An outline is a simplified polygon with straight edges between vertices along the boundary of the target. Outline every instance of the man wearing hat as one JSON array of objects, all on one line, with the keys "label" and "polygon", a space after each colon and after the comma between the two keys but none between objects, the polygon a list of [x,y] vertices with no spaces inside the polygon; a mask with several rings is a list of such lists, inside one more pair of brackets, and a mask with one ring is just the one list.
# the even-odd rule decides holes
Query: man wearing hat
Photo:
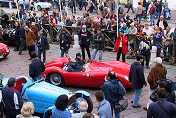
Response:
[{"label": "man wearing hat", "polygon": [[79,72],[83,69],[82,68],[76,65],[76,60],[75,59],[71,59],[69,64],[68,67],[67,71],[70,72]]},{"label": "man wearing hat", "polygon": [[61,58],[64,57],[64,53],[66,55],[68,55],[69,49],[70,49],[71,39],[67,33],[66,33],[65,29],[62,29],[59,39],[60,39],[60,44],[61,54]]},{"label": "man wearing hat", "polygon": [[[140,53],[143,57],[144,55],[144,57],[146,61],[146,66],[149,70],[150,69],[149,66],[149,62],[152,49],[152,46],[150,38],[147,38],[147,35],[144,31],[142,34],[142,37],[139,42],[137,53],[139,54]],[[143,67],[144,65],[144,61],[140,64],[142,64]]]}]

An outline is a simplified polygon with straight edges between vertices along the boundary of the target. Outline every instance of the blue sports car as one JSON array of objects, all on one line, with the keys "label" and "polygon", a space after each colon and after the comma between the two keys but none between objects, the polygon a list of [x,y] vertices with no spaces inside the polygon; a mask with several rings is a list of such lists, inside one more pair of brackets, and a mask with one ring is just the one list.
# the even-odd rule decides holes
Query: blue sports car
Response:
[{"label": "blue sports car", "polygon": [[[16,88],[14,88],[20,92],[23,99],[23,102],[27,102],[30,101],[34,103],[36,113],[44,113],[44,118],[47,118],[51,117],[52,111],[52,106],[54,106],[55,102],[58,97],[59,96],[64,94],[68,96],[69,97],[69,101],[68,110],[70,110],[74,112],[79,112],[78,105],[80,101],[86,101],[88,105],[88,109],[87,112],[91,112],[93,108],[93,104],[92,101],[89,96],[91,95],[88,92],[80,90],[73,93],[70,91],[63,88],[58,87],[44,81],[44,79],[34,82],[32,82],[32,80],[25,76],[19,76],[21,77],[16,77]],[[4,78],[3,77],[2,82],[3,87],[6,87],[6,85],[8,81],[9,78]]]}]

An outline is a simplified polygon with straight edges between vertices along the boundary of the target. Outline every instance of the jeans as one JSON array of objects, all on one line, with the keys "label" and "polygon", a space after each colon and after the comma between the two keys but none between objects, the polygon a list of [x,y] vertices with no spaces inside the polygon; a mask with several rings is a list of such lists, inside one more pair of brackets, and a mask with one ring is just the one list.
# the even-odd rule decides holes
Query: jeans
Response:
[{"label": "jeans", "polygon": [[151,24],[149,25],[155,25],[154,15],[152,13],[151,15]]},{"label": "jeans", "polygon": [[65,55],[69,53],[69,49],[65,50],[67,49],[61,49],[61,58],[65,57],[64,56],[64,53]]},{"label": "jeans", "polygon": [[140,25],[141,21],[142,14],[137,14],[136,17],[137,20],[139,16],[139,23]]},{"label": "jeans", "polygon": [[[25,6],[26,14],[29,10],[29,4],[25,4]],[[32,15],[33,15],[33,14],[32,13]]]},{"label": "jeans", "polygon": [[38,50],[39,52],[37,45],[37,39],[35,42],[35,50],[37,56],[38,54]]},{"label": "jeans", "polygon": [[81,45],[82,55],[82,59],[85,60],[85,49],[86,49],[88,56],[89,60],[91,57],[89,47],[90,46],[85,45]]},{"label": "jeans", "polygon": [[112,115],[113,117],[113,110],[115,113],[115,118],[120,118],[120,112],[116,112],[115,109],[115,105],[111,105]]},{"label": "jeans", "polygon": [[38,57],[40,61],[41,59],[41,55],[43,51],[43,63],[45,63],[46,57],[46,51],[44,50],[39,49],[38,53]]},{"label": "jeans", "polygon": [[[103,50],[99,50],[99,61],[102,61]],[[92,57],[94,60],[98,51],[97,49],[94,49]]]},{"label": "jeans", "polygon": [[137,89],[136,88],[135,93],[132,99],[133,103],[133,106],[137,106],[138,104],[139,99],[142,92],[142,87],[141,89]]},{"label": "jeans", "polygon": [[[142,57],[143,55],[146,61],[146,65],[148,68],[149,64],[150,58],[151,53],[150,55],[150,50],[142,50],[141,53]],[[143,66],[144,66],[144,61],[140,64]]]}]

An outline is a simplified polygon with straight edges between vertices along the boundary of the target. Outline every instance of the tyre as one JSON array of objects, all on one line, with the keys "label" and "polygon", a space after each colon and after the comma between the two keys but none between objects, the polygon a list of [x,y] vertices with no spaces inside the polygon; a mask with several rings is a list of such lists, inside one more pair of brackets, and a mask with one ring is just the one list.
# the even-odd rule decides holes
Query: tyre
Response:
[{"label": "tyre", "polygon": [[[78,107],[78,103],[82,101],[86,101],[88,105],[88,109],[87,112],[90,113],[92,112],[93,108],[93,103],[89,96],[85,96],[84,94],[82,99],[82,94],[76,94],[76,100],[74,99],[70,100],[68,104],[70,105],[68,105],[70,110],[76,110],[74,109]],[[78,111],[72,111],[75,113],[80,112]]]},{"label": "tyre", "polygon": [[38,11],[41,11],[42,7],[41,9],[41,6],[38,5],[37,8]]},{"label": "tyre", "polygon": [[47,78],[47,82],[48,82],[54,85],[62,87],[63,85],[64,87],[65,81],[64,83],[64,79],[62,75],[56,72],[52,72],[54,73],[50,73]]},{"label": "tyre", "polygon": [[51,110],[49,110],[45,113],[44,117],[45,116],[44,118],[52,118],[52,114]]},{"label": "tyre", "polygon": [[8,57],[7,56],[3,56],[4,59]]}]

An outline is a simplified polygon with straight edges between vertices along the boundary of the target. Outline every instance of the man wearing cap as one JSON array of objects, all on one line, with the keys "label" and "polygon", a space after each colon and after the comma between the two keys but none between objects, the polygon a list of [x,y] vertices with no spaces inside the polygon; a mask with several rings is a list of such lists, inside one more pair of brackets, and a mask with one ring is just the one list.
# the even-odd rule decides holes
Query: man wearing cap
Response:
[{"label": "man wearing cap", "polygon": [[76,65],[76,60],[75,59],[71,59],[69,64],[68,67],[67,71],[70,72],[79,72],[83,69],[82,68]]},{"label": "man wearing cap", "polygon": [[[147,76],[147,80],[150,86],[149,95],[150,96],[158,86],[157,81],[162,79],[167,73],[167,71],[166,67],[162,65],[162,59],[160,57],[156,57],[158,58],[155,58],[155,65],[151,70],[149,73],[148,78]],[[147,107],[144,107],[144,110],[147,110],[151,102],[152,103],[151,99],[150,101],[150,98],[147,99],[149,99],[147,104]]]},{"label": "man wearing cap", "polygon": [[81,53],[77,53],[76,56],[75,61],[76,59],[76,65],[81,67],[81,69],[84,64],[81,59]]},{"label": "man wearing cap", "polygon": [[61,54],[61,58],[64,57],[64,53],[66,55],[68,55],[70,47],[71,42],[71,38],[69,36],[66,32],[65,29],[62,29],[62,31],[59,38],[60,38],[60,44]]},{"label": "man wearing cap", "polygon": [[[147,38],[147,36],[145,32],[143,32],[142,35],[142,37],[139,42],[138,48],[137,51],[138,49],[137,53],[139,54],[140,53],[143,57],[144,55],[144,57],[146,61],[146,66],[149,70],[150,69],[149,64],[150,57],[152,50],[152,46],[150,38]],[[144,65],[144,61],[140,64],[142,64],[143,67]]]},{"label": "man wearing cap", "polygon": [[137,61],[132,64],[130,70],[129,77],[129,81],[132,82],[133,86],[134,90],[135,88],[135,93],[131,102],[133,107],[136,108],[140,108],[141,106],[142,105],[138,104],[139,99],[142,92],[142,89],[144,85],[147,86],[147,84],[145,80],[144,71],[143,66],[141,64],[143,61],[143,56],[141,55],[137,55],[136,59]]}]

